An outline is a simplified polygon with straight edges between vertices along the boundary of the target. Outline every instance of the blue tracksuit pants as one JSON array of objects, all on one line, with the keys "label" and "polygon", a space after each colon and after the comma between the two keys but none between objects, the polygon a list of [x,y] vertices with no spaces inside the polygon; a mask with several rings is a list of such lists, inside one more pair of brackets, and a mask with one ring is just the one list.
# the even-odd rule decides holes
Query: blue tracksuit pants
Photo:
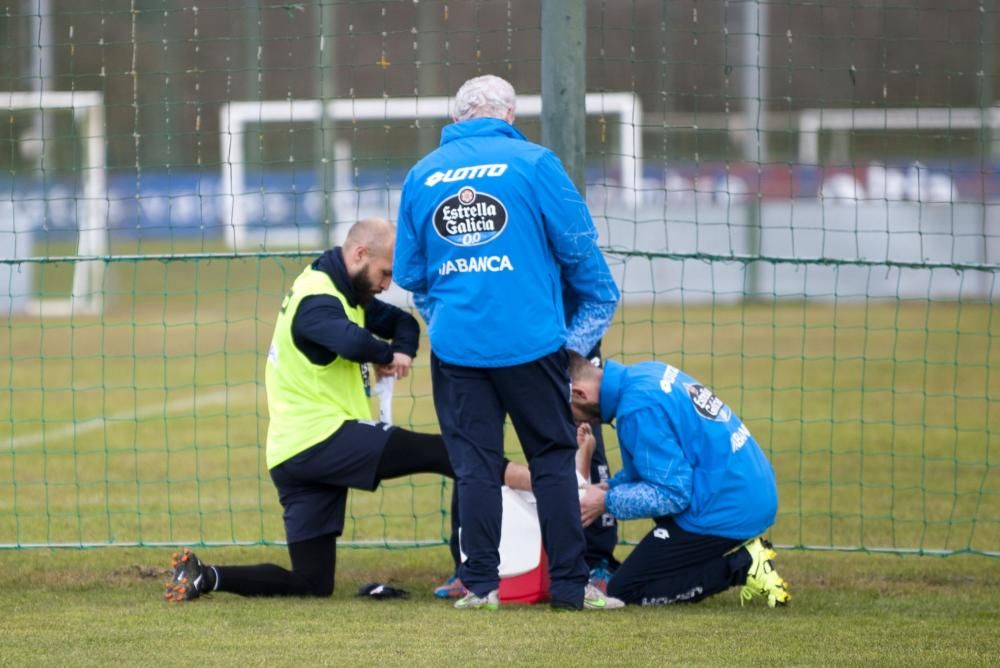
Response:
[{"label": "blue tracksuit pants", "polygon": [[543,544],[548,556],[551,598],[580,608],[588,576],[574,467],[576,441],[569,401],[569,384],[566,353],[561,350],[532,362],[508,367],[483,368],[452,365],[433,356],[431,361],[434,401],[444,441],[456,475],[461,521],[461,547],[467,558],[458,572],[464,585],[480,597],[499,587],[498,567],[502,504],[500,486],[504,452],[503,428],[505,417],[509,415],[529,465],[539,515]]}]

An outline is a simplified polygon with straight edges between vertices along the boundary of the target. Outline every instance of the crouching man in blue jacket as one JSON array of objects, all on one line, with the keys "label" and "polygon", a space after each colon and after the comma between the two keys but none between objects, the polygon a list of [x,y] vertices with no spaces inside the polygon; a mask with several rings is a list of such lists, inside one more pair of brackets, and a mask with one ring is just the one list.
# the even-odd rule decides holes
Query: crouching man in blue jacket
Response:
[{"label": "crouching man in blue jacket", "polygon": [[572,409],[582,443],[591,438],[590,422],[616,423],[623,468],[605,484],[588,486],[581,500],[582,523],[586,526],[606,512],[621,520],[649,517],[656,523],[610,579],[607,593],[630,604],[655,605],[698,601],[734,586],[741,586],[741,603],[756,597],[765,598],[771,608],[789,603],[788,584],[775,572],[773,547],[759,536],[773,524],[777,509],[777,490],[773,468],[745,425],[712,391],[672,365],[652,361],[626,366],[608,359],[603,369],[593,365],[584,357],[570,353]]}]

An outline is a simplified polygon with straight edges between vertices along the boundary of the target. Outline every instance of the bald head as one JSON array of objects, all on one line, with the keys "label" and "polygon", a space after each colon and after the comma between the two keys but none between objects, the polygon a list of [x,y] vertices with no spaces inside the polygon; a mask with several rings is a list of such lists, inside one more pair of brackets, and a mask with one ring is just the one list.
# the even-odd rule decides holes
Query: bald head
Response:
[{"label": "bald head", "polygon": [[596,366],[587,358],[571,350],[567,350],[569,358],[569,373],[571,382],[599,380],[602,375],[602,370]]},{"label": "bald head", "polygon": [[591,363],[589,359],[573,351],[568,351],[569,357],[569,372],[571,384],[571,409],[576,423],[600,421],[600,389],[603,378],[603,370]]},{"label": "bald head", "polygon": [[366,247],[371,254],[378,255],[392,256],[395,239],[395,226],[387,220],[382,218],[370,218],[359,220],[350,228],[343,244],[345,255],[351,250],[358,247]]},{"label": "bald head", "polygon": [[371,218],[358,221],[349,230],[342,247],[343,259],[358,303],[365,305],[376,295],[387,289],[391,283],[393,254],[395,238],[395,227],[387,220],[380,218]]}]

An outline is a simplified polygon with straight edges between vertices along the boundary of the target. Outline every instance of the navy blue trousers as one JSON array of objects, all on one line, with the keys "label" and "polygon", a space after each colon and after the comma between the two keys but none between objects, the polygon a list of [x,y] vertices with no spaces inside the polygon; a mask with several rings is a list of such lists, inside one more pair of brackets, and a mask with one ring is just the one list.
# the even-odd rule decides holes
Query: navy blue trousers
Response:
[{"label": "navy blue trousers", "polygon": [[532,486],[537,503],[543,542],[549,561],[551,599],[580,607],[588,574],[575,475],[576,438],[569,403],[569,383],[566,352],[561,350],[532,362],[508,367],[476,368],[449,364],[432,355],[431,363],[434,401],[444,440],[456,476],[461,524],[460,545],[467,558],[458,571],[464,585],[479,597],[499,587],[498,565],[502,506],[500,482],[504,460],[503,425],[509,415],[531,470]]},{"label": "navy blue trousers", "polygon": [[[606,513],[584,529],[586,547],[585,558],[588,568],[593,569],[605,563],[607,568],[612,572],[620,565],[614,554],[618,539],[617,524],[615,519],[610,513]],[[599,425],[594,425],[594,432],[596,447],[591,460],[590,482],[595,484],[609,480],[610,473],[602,430]],[[461,522],[458,506],[457,487],[454,487],[451,503],[451,534],[449,545],[454,562],[456,576],[461,562],[458,539]],[[601,354],[599,344],[586,356],[592,360],[597,359],[597,364],[601,365]]]},{"label": "navy blue trousers", "polygon": [[[607,568],[612,572],[620,565],[614,554],[618,538],[616,519],[609,513],[605,513],[584,529],[586,547],[585,558],[588,568],[593,569],[605,563]],[[595,425],[594,433],[597,444],[591,461],[590,482],[595,484],[608,481],[609,470],[602,431]],[[457,487],[453,487],[451,503],[451,536],[449,540],[449,547],[455,566],[456,576],[461,562],[458,539],[461,522],[458,504]]]},{"label": "navy blue trousers", "polygon": [[631,604],[656,605],[698,601],[736,585],[744,585],[751,562],[750,552],[740,546],[746,541],[692,533],[682,529],[669,517],[657,518],[655,528],[645,536],[614,574],[608,585],[608,594]]}]

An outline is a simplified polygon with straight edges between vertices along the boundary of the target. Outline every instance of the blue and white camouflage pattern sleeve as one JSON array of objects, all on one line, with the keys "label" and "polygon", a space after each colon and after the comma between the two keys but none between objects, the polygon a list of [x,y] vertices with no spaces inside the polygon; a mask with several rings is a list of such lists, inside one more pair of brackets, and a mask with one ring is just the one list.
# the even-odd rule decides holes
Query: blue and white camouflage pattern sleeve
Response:
[{"label": "blue and white camouflage pattern sleeve", "polygon": [[568,313],[566,347],[585,356],[600,340],[608,328],[620,298],[620,293],[604,257],[597,244],[597,232],[585,201],[578,192],[556,156],[550,153],[537,163],[536,192],[547,236],[560,269],[564,292],[569,292],[568,301],[573,312]]},{"label": "blue and white camouflage pattern sleeve", "polygon": [[674,515],[684,510],[688,506],[680,496],[672,493],[669,489],[643,482],[622,484],[616,486],[609,491],[605,499],[607,511],[616,518],[622,520],[657,517],[665,515]]},{"label": "blue and white camouflage pattern sleeve", "polygon": [[569,330],[567,336],[566,347],[581,355],[586,356],[600,341],[610,324],[616,309],[616,304],[604,302],[586,302],[579,305],[569,324]]},{"label": "blue and white camouflage pattern sleeve", "polygon": [[623,458],[623,471],[630,471],[625,475],[617,474],[609,483],[611,487],[606,498],[607,509],[615,517],[623,520],[677,514],[684,511],[691,503],[693,471],[665,418],[652,408],[617,416],[617,430]]}]

